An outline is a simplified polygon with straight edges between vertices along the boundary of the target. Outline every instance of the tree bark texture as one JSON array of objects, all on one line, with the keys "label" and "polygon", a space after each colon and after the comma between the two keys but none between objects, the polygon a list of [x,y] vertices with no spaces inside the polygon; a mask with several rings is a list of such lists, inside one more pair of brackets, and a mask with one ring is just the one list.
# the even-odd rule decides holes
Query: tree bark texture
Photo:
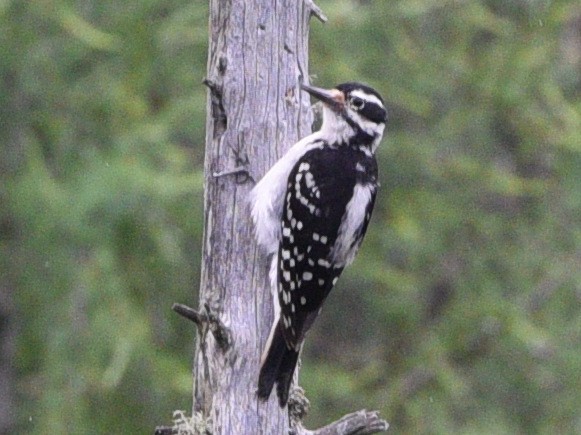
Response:
[{"label": "tree bark texture", "polygon": [[273,320],[273,310],[267,276],[268,261],[264,253],[256,246],[249,210],[248,195],[253,186],[293,143],[310,132],[311,115],[307,96],[301,96],[298,87],[299,77],[307,75],[308,25],[314,6],[311,1],[291,0],[210,0],[210,38],[207,77],[205,82],[209,89],[205,165],[205,227],[200,295],[199,323],[194,369],[194,412],[211,422],[214,434],[288,434],[289,418],[286,409],[280,410],[273,394],[266,405],[258,401],[256,394],[259,360]]}]

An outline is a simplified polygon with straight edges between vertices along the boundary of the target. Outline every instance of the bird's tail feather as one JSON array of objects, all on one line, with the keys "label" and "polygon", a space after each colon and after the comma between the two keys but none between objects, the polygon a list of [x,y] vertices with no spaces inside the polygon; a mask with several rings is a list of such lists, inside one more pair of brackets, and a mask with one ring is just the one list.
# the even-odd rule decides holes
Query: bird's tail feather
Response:
[{"label": "bird's tail feather", "polygon": [[287,349],[286,355],[285,355],[279,368],[278,375],[276,380],[277,386],[277,394],[280,406],[284,407],[288,401],[290,387],[292,382],[295,369],[298,361],[299,353],[293,350]]},{"label": "bird's tail feather", "polygon": [[297,351],[288,348],[283,335],[281,322],[277,322],[268,348],[260,370],[257,393],[259,398],[264,401],[268,400],[275,383],[277,383],[277,394],[280,406],[284,407],[288,401],[289,391],[297,361],[299,355]]}]

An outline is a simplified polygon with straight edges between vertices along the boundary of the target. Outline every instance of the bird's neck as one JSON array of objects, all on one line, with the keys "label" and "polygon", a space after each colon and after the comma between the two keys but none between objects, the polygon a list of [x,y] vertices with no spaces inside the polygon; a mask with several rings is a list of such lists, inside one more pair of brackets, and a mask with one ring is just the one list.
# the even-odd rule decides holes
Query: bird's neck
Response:
[{"label": "bird's neck", "polygon": [[368,149],[373,155],[382,138],[383,130],[383,125],[375,125],[373,129],[365,129],[353,120],[343,118],[332,113],[328,114],[324,113],[323,120],[319,133],[324,140],[331,145],[338,146],[353,146],[362,149]]}]

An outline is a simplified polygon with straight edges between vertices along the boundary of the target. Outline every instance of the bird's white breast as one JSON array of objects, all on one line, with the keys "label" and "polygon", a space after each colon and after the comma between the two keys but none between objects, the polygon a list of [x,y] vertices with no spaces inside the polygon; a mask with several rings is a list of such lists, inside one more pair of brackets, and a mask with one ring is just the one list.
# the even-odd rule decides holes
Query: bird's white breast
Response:
[{"label": "bird's white breast", "polygon": [[347,205],[346,210],[340,225],[336,241],[329,255],[331,262],[337,266],[342,267],[346,266],[352,263],[359,248],[361,240],[356,243],[354,243],[360,233],[362,226],[367,218],[368,206],[372,200],[376,185],[357,183],[354,188],[353,196]]}]

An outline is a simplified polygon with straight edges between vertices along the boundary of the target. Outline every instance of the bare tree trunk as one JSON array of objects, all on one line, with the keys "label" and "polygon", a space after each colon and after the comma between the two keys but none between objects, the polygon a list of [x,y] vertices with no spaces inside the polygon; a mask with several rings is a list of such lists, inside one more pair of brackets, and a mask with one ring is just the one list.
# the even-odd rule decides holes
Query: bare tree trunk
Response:
[{"label": "bare tree trunk", "polygon": [[311,13],[310,3],[296,0],[210,0],[210,44],[206,84],[209,88],[205,168],[205,227],[199,313],[203,319],[196,350],[194,373],[194,411],[211,420],[214,434],[288,434],[289,420],[286,410],[281,410],[273,397],[266,406],[258,402],[256,391],[260,356],[273,319],[272,304],[267,277],[268,264],[265,256],[256,246],[247,201],[248,193],[255,183],[293,143],[310,132],[310,114],[307,97],[301,97],[297,87],[299,76],[307,72],[308,23]]}]

